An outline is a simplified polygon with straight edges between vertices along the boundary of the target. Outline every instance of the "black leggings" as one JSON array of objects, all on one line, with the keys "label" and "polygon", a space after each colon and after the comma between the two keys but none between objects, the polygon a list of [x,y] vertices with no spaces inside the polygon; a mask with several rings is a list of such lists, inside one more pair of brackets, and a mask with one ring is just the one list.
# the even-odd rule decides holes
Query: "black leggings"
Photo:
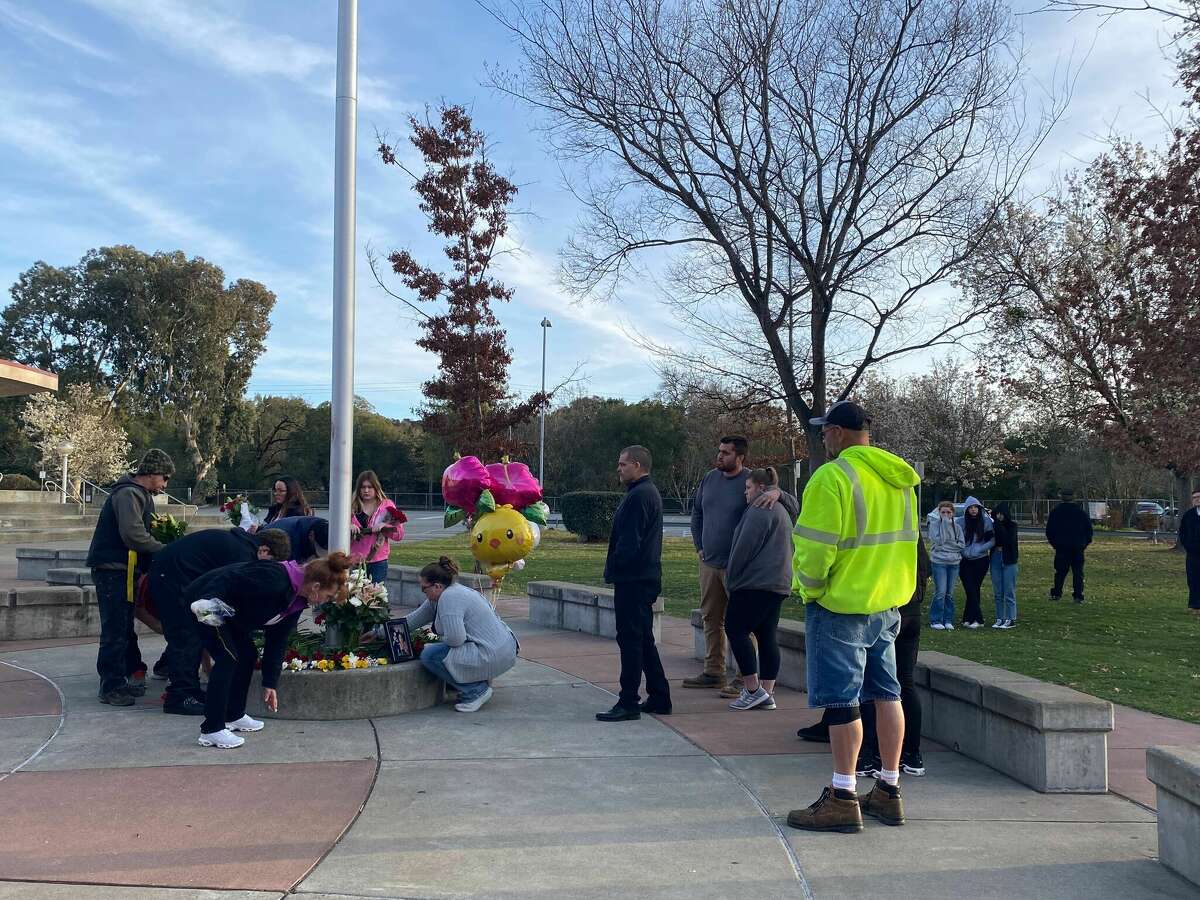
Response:
[{"label": "black leggings", "polygon": [[[919,605],[912,616],[902,617],[900,630],[895,641],[896,673],[901,689],[901,700],[905,727],[902,753],[906,754],[920,750],[922,723],[922,706],[914,685],[914,674],[919,648],[922,621]],[[879,755],[874,703],[863,703],[862,708],[863,732],[862,755]]]},{"label": "black leggings", "polygon": [[[777,630],[782,604],[788,595],[760,590],[735,590],[730,594],[725,619],[725,631],[741,675],[757,675],[764,680],[776,680],[780,665],[780,654],[777,639]],[[750,638],[752,632],[758,641],[758,655]]]},{"label": "black leggings", "polygon": [[969,559],[965,558],[961,560],[959,575],[966,597],[962,623],[983,623],[983,618],[980,599],[982,583],[990,568],[990,556],[984,556],[979,558]]},{"label": "black leggings", "polygon": [[218,628],[202,624],[199,629],[201,643],[213,658],[213,669],[210,673],[205,704],[205,718],[201,726],[201,733],[210,734],[224,729],[227,723],[237,720],[245,714],[249,689],[258,657],[251,633],[225,624]]}]

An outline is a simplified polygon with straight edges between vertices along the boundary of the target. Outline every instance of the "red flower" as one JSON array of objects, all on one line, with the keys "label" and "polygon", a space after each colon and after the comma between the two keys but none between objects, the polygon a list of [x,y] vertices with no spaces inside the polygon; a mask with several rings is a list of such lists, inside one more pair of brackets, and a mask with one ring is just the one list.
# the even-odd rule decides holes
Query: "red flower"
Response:
[{"label": "red flower", "polygon": [[314,616],[314,623],[318,625],[323,624],[326,618],[326,614],[324,612]]}]

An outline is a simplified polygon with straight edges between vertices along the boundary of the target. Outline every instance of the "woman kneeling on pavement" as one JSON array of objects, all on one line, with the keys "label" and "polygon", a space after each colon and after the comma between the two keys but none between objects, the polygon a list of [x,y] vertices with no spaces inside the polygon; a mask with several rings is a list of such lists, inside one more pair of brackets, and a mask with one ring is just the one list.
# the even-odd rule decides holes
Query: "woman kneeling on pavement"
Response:
[{"label": "woman kneeling on pavement", "polygon": [[321,604],[343,594],[352,560],[346,553],[336,552],[303,566],[292,561],[259,561],[240,563],[215,569],[188,584],[184,596],[189,605],[199,600],[218,599],[234,612],[218,625],[199,623],[200,640],[213,659],[205,701],[205,715],[198,744],[227,750],[241,746],[245,740],[233,732],[259,732],[264,723],[245,714],[247,697],[257,657],[252,633],[261,628],[265,637],[261,667],[264,705],[273,712],[278,708],[277,688],[288,638],[306,605]]},{"label": "woman kneeling on pavement", "polygon": [[441,640],[425,645],[419,657],[422,665],[460,694],[454,709],[460,712],[475,712],[491,699],[493,692],[489,682],[515,666],[519,647],[516,637],[482,594],[457,582],[458,564],[444,555],[437,562],[426,565],[419,573],[419,585],[426,599],[422,606],[406,617],[407,624],[414,629],[430,624]]},{"label": "woman kneeling on pavement", "polygon": [[[773,693],[780,664],[777,630],[782,604],[791,590],[793,549],[791,517],[780,503],[768,508],[753,505],[763,491],[778,487],[778,475],[772,467],[751,470],[745,482],[746,509],[734,532],[726,573],[726,588],[729,598],[724,628],[744,683],[742,694],[729,705],[734,710],[776,709]],[[757,638],[757,655],[750,634]]]}]

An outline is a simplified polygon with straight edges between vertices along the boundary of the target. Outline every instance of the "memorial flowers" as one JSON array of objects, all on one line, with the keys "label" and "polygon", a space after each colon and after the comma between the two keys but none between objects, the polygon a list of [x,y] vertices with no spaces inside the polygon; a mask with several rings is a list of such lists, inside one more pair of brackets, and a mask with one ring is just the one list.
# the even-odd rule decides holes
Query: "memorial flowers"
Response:
[{"label": "memorial flowers", "polygon": [[327,644],[349,650],[357,649],[362,634],[387,621],[390,617],[387,590],[384,585],[373,582],[368,578],[365,566],[359,566],[349,573],[347,583],[347,595],[344,601],[334,600],[321,605],[313,622],[326,628]]},{"label": "memorial flowers", "polygon": [[388,665],[387,657],[377,657],[344,652],[326,653],[317,651],[308,656],[297,651],[287,651],[283,666],[283,671],[296,673],[305,671],[332,672],[343,670],[376,668]]},{"label": "memorial flowers", "polygon": [[243,527],[247,524],[253,524],[257,522],[257,508],[250,504],[247,497],[241,494],[231,497],[227,497],[225,502],[220,507],[220,511],[226,514],[232,525],[236,527]]}]

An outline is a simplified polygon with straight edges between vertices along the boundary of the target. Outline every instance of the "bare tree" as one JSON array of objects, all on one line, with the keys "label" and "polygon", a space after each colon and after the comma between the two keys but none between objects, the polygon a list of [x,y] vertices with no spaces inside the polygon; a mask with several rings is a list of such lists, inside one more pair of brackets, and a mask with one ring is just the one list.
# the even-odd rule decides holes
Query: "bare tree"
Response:
[{"label": "bare tree", "polygon": [[[979,325],[980,312],[954,300],[948,281],[991,228],[996,211],[1010,195],[1062,105],[1054,103],[1032,124],[1026,117],[1016,27],[1000,0],[527,0],[478,0],[518,36],[525,57],[522,76],[493,75],[494,85],[544,111],[552,144],[590,173],[576,189],[591,215],[563,256],[567,283],[579,293],[611,292],[644,250],[672,250],[673,304],[743,305],[762,334],[743,356],[765,358],[774,368],[779,392],[802,422],[849,394],[872,367],[905,354],[952,342]],[[810,467],[825,459],[817,428],[807,429]],[[797,368],[783,335],[791,322],[804,371]]]}]

